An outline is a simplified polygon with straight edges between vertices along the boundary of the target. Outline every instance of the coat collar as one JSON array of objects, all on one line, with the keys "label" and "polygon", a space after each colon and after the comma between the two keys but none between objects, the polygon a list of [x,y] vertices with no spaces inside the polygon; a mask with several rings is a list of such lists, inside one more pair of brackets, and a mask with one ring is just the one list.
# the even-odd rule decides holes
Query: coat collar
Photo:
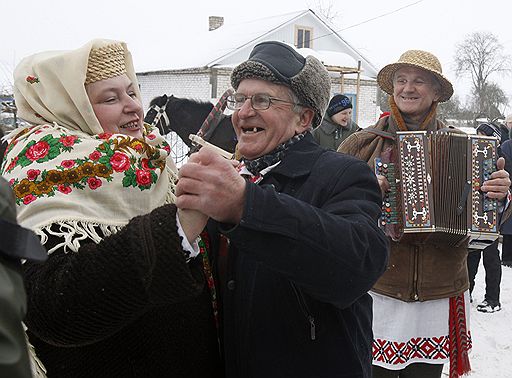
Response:
[{"label": "coat collar", "polygon": [[313,137],[309,131],[304,138],[290,147],[280,164],[273,169],[270,174],[276,174],[291,178],[295,178],[301,176],[308,175],[319,157],[325,150],[318,146],[315,142]]}]

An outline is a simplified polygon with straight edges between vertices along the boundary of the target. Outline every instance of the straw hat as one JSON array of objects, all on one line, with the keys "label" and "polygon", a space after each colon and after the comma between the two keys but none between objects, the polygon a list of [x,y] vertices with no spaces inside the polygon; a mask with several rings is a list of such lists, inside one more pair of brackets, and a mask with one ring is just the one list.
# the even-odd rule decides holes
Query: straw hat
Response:
[{"label": "straw hat", "polygon": [[442,67],[437,57],[428,52],[420,50],[408,50],[400,56],[398,62],[387,65],[380,70],[377,77],[378,84],[385,92],[391,95],[393,94],[393,76],[397,70],[403,67],[414,67],[426,70],[435,76],[440,83],[441,87],[439,102],[443,102],[449,100],[453,93],[453,88],[450,82],[442,73]]}]

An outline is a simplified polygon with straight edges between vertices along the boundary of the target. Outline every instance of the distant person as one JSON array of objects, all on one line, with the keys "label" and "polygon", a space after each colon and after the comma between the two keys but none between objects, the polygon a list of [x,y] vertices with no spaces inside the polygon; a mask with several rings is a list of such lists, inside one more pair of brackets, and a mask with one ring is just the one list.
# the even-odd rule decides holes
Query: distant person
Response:
[{"label": "distant person", "polygon": [[[483,301],[477,305],[477,311],[488,313],[496,312],[501,310],[500,293],[500,287],[502,272],[498,247],[499,240],[497,239],[487,245],[479,243],[480,247],[476,244],[470,243],[468,249],[468,256],[467,261],[470,287],[469,289],[472,295],[475,283],[475,277],[477,273],[481,257],[483,254],[483,263],[485,271],[485,296]],[[492,123],[482,123],[477,127],[476,131],[477,135],[492,136],[498,139],[498,153],[501,157],[501,150],[499,146],[501,138],[501,132],[499,127]]]},{"label": "distant person", "polygon": [[508,139],[512,139],[512,114],[508,114],[505,119],[504,125],[508,131],[507,136],[508,134]]},{"label": "distant person", "polygon": [[[502,224],[500,231],[502,238],[502,248],[501,263],[503,267],[512,268],[512,216]],[[510,139],[501,144],[501,152],[506,162],[505,168],[512,176],[512,139]],[[506,117],[512,120],[512,114]],[[512,125],[512,121],[508,123]]]},{"label": "distant person", "polygon": [[353,106],[349,97],[342,94],[337,94],[331,98],[323,119],[319,127],[313,129],[312,133],[316,141],[323,147],[333,150],[337,150],[340,144],[350,135],[359,129],[358,125],[352,120],[352,110]]},{"label": "distant person", "polygon": [[36,235],[31,231],[19,226],[16,217],[16,208],[14,195],[7,181],[0,176],[0,377],[17,378],[32,378],[31,368],[27,351],[27,344],[23,330],[22,321],[25,317],[27,305],[25,289],[22,277],[21,264],[22,259],[40,262],[46,260],[47,256]]},{"label": "distant person", "polygon": [[3,141],[4,133],[4,132],[1,126],[0,127],[0,167],[2,163],[6,148],[7,148],[7,142]]}]

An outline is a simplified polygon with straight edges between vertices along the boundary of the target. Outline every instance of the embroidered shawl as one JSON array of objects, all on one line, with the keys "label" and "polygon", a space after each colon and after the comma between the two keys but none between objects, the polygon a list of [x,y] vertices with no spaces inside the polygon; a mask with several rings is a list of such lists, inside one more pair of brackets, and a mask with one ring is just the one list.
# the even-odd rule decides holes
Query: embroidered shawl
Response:
[{"label": "embroidered shawl", "polygon": [[[25,227],[32,229],[40,235],[43,245],[50,235],[56,235],[63,241],[48,252],[62,247],[66,250],[77,251],[82,240],[89,239],[98,242],[105,236],[115,232],[133,217],[148,213],[155,208],[174,201],[175,166],[170,156],[170,147],[156,129],[145,126],[143,139],[136,139],[125,135],[104,133],[93,111],[84,86],[88,57],[91,49],[107,45],[113,41],[95,39],[78,50],[37,54],[24,59],[15,70],[15,95],[20,117],[35,124],[21,130],[16,130],[8,136],[9,144],[0,172],[10,183],[14,191],[18,208],[18,221]],[[138,88],[130,56],[125,47],[125,54],[127,75]]]}]

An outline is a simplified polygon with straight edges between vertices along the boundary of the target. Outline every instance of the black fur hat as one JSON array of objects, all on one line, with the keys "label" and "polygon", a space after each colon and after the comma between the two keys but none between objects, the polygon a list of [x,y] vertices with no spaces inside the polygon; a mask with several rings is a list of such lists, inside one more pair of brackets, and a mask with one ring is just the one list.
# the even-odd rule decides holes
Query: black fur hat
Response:
[{"label": "black fur hat", "polygon": [[312,108],[315,113],[312,126],[314,127],[320,124],[329,100],[331,83],[328,72],[324,66],[317,58],[310,56],[305,58],[292,47],[284,43],[273,41],[258,43],[253,49],[247,61],[243,62],[234,69],[231,76],[231,83],[235,91],[243,79],[259,79],[269,81],[273,83],[287,85],[296,94],[302,104]]}]

